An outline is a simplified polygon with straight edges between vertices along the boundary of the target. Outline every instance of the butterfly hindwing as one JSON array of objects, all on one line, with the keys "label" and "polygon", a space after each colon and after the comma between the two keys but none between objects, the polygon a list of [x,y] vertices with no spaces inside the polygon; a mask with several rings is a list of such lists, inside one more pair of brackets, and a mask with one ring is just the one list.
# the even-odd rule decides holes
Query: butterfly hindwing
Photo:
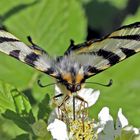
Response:
[{"label": "butterfly hindwing", "polygon": [[118,29],[111,34],[101,39],[95,40],[91,40],[87,42],[80,44],[76,45],[72,44],[66,52],[65,54],[70,55],[73,57],[75,57],[75,60],[79,61],[80,63],[84,65],[85,64],[89,65],[89,76],[95,75],[96,74],[112,66],[130,56],[140,51],[140,23],[139,22],[125,26],[122,27]]},{"label": "butterfly hindwing", "polygon": [[55,70],[52,66],[53,61],[45,51],[37,46],[28,46],[22,42],[17,38],[11,34],[3,30],[0,30],[0,51],[21,61],[33,67],[38,70],[43,72],[54,77],[56,77],[58,76]]}]

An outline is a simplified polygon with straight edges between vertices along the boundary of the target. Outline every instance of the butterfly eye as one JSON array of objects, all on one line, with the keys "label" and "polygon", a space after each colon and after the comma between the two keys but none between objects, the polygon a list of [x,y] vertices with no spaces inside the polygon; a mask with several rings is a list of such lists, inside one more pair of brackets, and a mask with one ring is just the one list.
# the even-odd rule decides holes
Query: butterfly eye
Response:
[{"label": "butterfly eye", "polygon": [[68,90],[71,90],[72,89],[72,85],[68,84],[67,87]]},{"label": "butterfly eye", "polygon": [[76,89],[78,92],[81,88],[81,85],[78,84],[76,87]]}]

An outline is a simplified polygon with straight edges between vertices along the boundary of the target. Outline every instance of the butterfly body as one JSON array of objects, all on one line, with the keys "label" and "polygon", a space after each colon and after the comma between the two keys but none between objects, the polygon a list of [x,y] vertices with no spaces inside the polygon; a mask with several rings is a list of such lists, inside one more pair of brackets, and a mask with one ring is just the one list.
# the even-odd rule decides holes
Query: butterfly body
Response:
[{"label": "butterfly body", "polygon": [[69,58],[69,56],[65,56],[63,57],[58,61],[56,60],[54,68],[57,72],[59,76],[58,76],[59,78],[58,79],[60,82],[65,92],[63,93],[68,93],[70,95],[75,92],[79,91],[84,83],[85,79],[86,69],[86,65],[82,65],[78,62],[75,60],[72,59],[74,58]]}]

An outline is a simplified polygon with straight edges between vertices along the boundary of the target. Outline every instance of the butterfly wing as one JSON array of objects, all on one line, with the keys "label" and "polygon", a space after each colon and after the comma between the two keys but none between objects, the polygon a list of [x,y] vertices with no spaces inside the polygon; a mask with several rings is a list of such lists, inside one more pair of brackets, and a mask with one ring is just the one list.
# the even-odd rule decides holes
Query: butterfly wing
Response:
[{"label": "butterfly wing", "polygon": [[56,71],[53,66],[53,61],[46,52],[42,49],[38,47],[33,45],[34,46],[28,46],[22,42],[17,38],[11,34],[3,30],[0,30],[0,52],[2,52],[19,60],[33,67],[38,70],[56,78],[58,77],[58,73]]},{"label": "butterfly wing", "polygon": [[71,41],[71,44],[67,51],[66,50],[65,55],[69,55],[69,56],[74,58],[75,60],[80,62],[82,65],[86,65],[89,66],[88,69],[88,74],[87,76],[89,77],[98,73],[110,67],[132,55],[140,51],[140,24],[138,21],[137,23],[131,24],[120,28],[115,31],[107,36],[101,39],[97,40],[91,40],[87,42],[80,44],[76,45],[75,46],[73,41]]}]

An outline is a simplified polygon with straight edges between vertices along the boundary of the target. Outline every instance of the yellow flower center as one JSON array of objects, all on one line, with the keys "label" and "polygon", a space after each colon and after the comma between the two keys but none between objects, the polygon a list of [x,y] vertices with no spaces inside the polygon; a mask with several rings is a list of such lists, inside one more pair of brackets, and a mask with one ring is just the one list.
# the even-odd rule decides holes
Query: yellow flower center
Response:
[{"label": "yellow flower center", "polygon": [[70,126],[69,124],[70,128],[69,126],[70,130],[70,136],[72,140],[97,140],[97,135],[93,128],[93,124],[94,126],[93,122],[95,121],[91,120],[93,121],[84,121],[77,119],[79,120],[76,120],[70,121]]}]

